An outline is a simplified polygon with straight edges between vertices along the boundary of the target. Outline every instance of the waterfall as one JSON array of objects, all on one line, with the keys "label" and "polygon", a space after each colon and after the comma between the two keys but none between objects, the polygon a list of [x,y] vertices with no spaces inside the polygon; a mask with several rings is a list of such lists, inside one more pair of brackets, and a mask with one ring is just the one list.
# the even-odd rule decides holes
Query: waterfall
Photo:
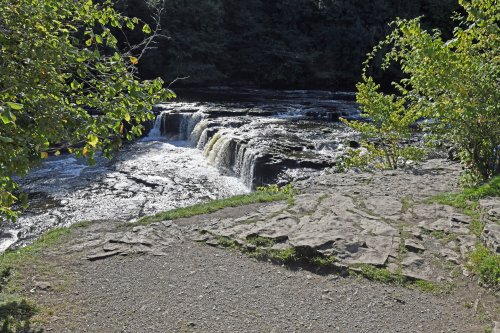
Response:
[{"label": "waterfall", "polygon": [[203,119],[196,124],[191,132],[190,136],[190,140],[192,144],[196,146],[197,148],[201,149],[205,146],[207,138],[207,135],[206,130],[208,125],[208,121],[207,119]]},{"label": "waterfall", "polygon": [[200,110],[195,113],[191,114],[181,114],[182,116],[181,122],[179,128],[179,139],[182,140],[186,140],[190,139],[194,129],[197,125],[202,119],[206,118],[206,114],[204,113]]},{"label": "waterfall", "polygon": [[231,157],[234,152],[232,148],[234,149],[233,138],[226,133],[222,133],[220,139],[214,144],[212,148],[208,153],[207,158],[210,164],[214,165],[220,169],[227,171],[233,171],[232,169],[233,165]]},{"label": "waterfall", "polygon": [[251,149],[246,144],[239,142],[230,132],[224,131],[226,132],[218,131],[207,143],[204,148],[204,153],[210,163],[227,172],[230,172],[237,176],[249,187],[253,187],[254,179],[255,164],[257,157],[257,152]]},{"label": "waterfall", "polygon": [[151,141],[159,139],[161,137],[161,133],[162,121],[164,116],[167,112],[168,111],[163,111],[156,117],[155,122],[153,127],[148,134],[144,139],[146,141]]},{"label": "waterfall", "polygon": [[238,177],[249,187],[253,187],[254,177],[255,163],[257,156],[257,152],[248,148],[247,144],[241,143],[234,133],[231,129],[220,130],[213,135],[215,131],[209,127],[210,122],[207,118],[207,114],[200,110],[194,113],[182,112],[170,111],[162,111],[157,117],[153,126],[148,135],[142,140],[157,140],[162,137],[166,137],[170,140],[189,140],[192,146],[203,151],[209,163],[215,166],[224,172],[233,174]]},{"label": "waterfall", "polygon": [[236,174],[240,177],[247,186],[251,188],[253,186],[254,180],[255,163],[257,158],[257,153],[249,148],[246,145],[238,147],[236,156],[234,169]]},{"label": "waterfall", "polygon": [[196,147],[202,151],[207,143],[208,139],[208,129],[205,128],[202,132],[197,141]]},{"label": "waterfall", "polygon": [[147,139],[152,140],[165,136],[169,139],[174,140],[186,140],[190,139],[192,133],[197,125],[202,119],[206,118],[206,114],[201,111],[193,113],[180,113],[173,111],[162,111],[156,118],[154,125],[148,134]]}]

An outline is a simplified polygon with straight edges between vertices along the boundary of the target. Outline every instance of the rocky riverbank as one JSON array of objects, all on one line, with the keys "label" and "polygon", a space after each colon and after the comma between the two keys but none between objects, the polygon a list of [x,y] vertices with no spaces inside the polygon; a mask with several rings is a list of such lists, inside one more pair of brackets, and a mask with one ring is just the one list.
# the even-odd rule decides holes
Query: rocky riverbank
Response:
[{"label": "rocky riverbank", "polygon": [[[281,202],[230,208],[211,214],[141,226],[129,226],[121,222],[96,223],[75,230],[65,243],[46,252],[42,261],[57,262],[62,272],[45,274],[33,269],[26,274],[24,290],[31,291],[35,299],[45,306],[59,308],[44,326],[59,332],[132,332],[141,331],[206,332],[235,331],[276,332],[306,331],[317,332],[482,332],[500,319],[497,311],[500,304],[497,295],[478,286],[466,267],[466,256],[479,240],[470,230],[471,218],[448,206],[429,202],[429,198],[439,193],[455,190],[460,167],[455,163],[441,160],[430,160],[412,170],[369,173],[323,174],[315,179],[296,184],[300,191],[293,203]],[[395,284],[386,285],[346,276],[346,272],[364,274],[366,267],[410,281],[423,280],[440,296]],[[317,265],[281,267],[252,259],[252,253],[292,254],[292,256],[318,258]],[[492,248],[498,245],[497,222],[499,198],[491,198],[482,202],[488,224],[482,239]],[[329,272],[319,268],[326,263],[333,268]],[[235,250],[219,249],[230,244]]]}]

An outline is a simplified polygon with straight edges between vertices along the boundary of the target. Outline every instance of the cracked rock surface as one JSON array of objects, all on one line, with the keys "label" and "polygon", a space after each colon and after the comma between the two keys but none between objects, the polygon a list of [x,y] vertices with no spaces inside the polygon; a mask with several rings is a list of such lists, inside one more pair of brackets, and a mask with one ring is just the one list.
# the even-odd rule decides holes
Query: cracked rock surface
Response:
[{"label": "cracked rock surface", "polygon": [[[270,248],[274,250],[296,249],[296,251],[335,259],[334,266],[357,268],[363,265],[373,265],[410,278],[438,282],[451,281],[465,269],[466,257],[477,241],[469,228],[472,219],[451,207],[427,202],[430,196],[455,189],[451,179],[455,179],[459,172],[458,165],[441,160],[429,160],[419,170],[407,171],[388,171],[371,174],[352,173],[323,175],[310,184],[304,182],[302,193],[296,196],[292,205],[282,202],[260,206],[245,213],[240,209],[234,209],[231,214],[214,214],[176,221],[168,221],[121,232],[89,236],[89,241],[74,246],[81,248],[92,247],[92,252],[86,259],[93,260],[104,259],[114,255],[143,254],[162,255],[167,247],[177,242],[190,241],[204,242],[210,245],[217,245],[220,237],[232,240],[247,249]],[[498,246],[496,223],[490,223],[483,234],[483,240],[492,247]],[[255,237],[268,240],[266,247],[254,244]]]},{"label": "cracked rock surface", "polygon": [[399,272],[408,277],[433,281],[451,281],[464,262],[464,256],[476,241],[469,229],[470,217],[459,213],[451,207],[425,202],[430,196],[455,189],[450,180],[455,179],[459,171],[457,165],[440,160],[430,160],[416,171],[388,171],[372,174],[359,174],[355,173],[324,175],[318,178],[312,184],[302,184],[304,194],[296,196],[294,205],[290,207],[280,207],[270,212],[239,217],[237,221],[231,218],[208,220],[200,230],[215,237],[226,236],[244,244],[256,236],[268,238],[286,248],[306,249],[325,256],[334,256],[336,265],[340,267],[368,264],[388,268],[394,273]]},{"label": "cracked rock surface", "polygon": [[[498,298],[461,276],[464,255],[477,239],[466,228],[470,220],[449,207],[425,203],[430,195],[455,189],[451,181],[459,171],[456,165],[440,160],[427,161],[419,170],[366,174],[324,175],[307,184],[302,184],[302,194],[296,196],[294,205],[282,202],[227,208],[212,214],[156,223],[146,226],[133,226],[120,221],[109,221],[75,229],[64,243],[45,251],[43,258],[46,262],[56,262],[67,281],[64,288],[58,287],[61,276],[43,277],[38,272],[26,277],[25,287],[40,304],[57,309],[54,316],[43,325],[48,330],[59,332],[385,332],[483,332],[486,325],[498,319],[498,314],[489,310],[498,308]],[[342,278],[334,274],[321,275],[311,271],[283,267],[256,260],[236,250],[221,249],[217,240],[222,236],[235,240],[239,245],[257,248],[249,239],[258,236],[269,239],[275,248],[298,247],[335,257],[338,266],[370,264],[401,272],[408,277],[437,281],[453,281],[455,287],[451,293],[437,295],[394,285],[387,285],[353,277]],[[48,284],[52,288],[40,289],[40,283]]]}]

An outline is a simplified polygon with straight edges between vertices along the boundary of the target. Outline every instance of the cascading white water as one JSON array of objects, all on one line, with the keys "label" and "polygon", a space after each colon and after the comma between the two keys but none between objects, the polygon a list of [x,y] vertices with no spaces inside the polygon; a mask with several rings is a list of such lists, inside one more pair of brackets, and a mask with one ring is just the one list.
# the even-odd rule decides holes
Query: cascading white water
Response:
[{"label": "cascading white water", "polygon": [[[193,129],[190,135],[190,142],[198,148],[201,149],[205,146],[207,138],[207,134],[206,131],[208,124],[208,120],[206,119],[202,119],[204,120],[199,121]],[[203,134],[205,135],[203,139],[203,141],[201,141]]]},{"label": "cascading white water", "polygon": [[231,160],[231,146],[232,138],[226,133],[222,133],[220,139],[215,143],[210,151],[207,156],[209,163],[216,166],[221,169],[230,170],[232,169]]},{"label": "cascading white water", "polygon": [[204,154],[207,158],[210,164],[217,166],[220,169],[231,172],[237,176],[249,187],[253,187],[254,178],[255,162],[257,157],[257,153],[251,149],[249,149],[247,145],[235,142],[235,139],[232,132],[228,131],[218,131],[207,143],[204,148]]},{"label": "cascading white water", "polygon": [[236,156],[234,170],[238,174],[239,178],[243,181],[245,185],[251,188],[253,186],[254,178],[255,164],[257,156],[257,153],[246,146],[239,147],[238,151]]},{"label": "cascading white water", "polygon": [[179,130],[179,139],[183,140],[187,140],[191,138],[191,134],[193,133],[194,129],[200,121],[206,117],[206,113],[205,115],[201,110],[197,112],[192,114],[183,114]]},{"label": "cascading white water", "polygon": [[240,178],[248,187],[252,187],[254,175],[256,153],[240,143],[236,143],[233,133],[230,129],[218,132],[209,139],[208,128],[209,122],[205,113],[201,110],[194,113],[177,113],[170,111],[164,111],[159,114],[156,119],[153,127],[147,136],[142,140],[147,141],[157,140],[164,135],[169,133],[162,133],[162,128],[167,128],[166,124],[169,120],[174,121],[172,117],[176,115],[181,117],[178,130],[178,135],[168,137],[172,140],[189,140],[193,146],[203,151],[209,163],[226,172],[231,173]]},{"label": "cascading white water", "polygon": [[205,145],[207,144],[208,138],[208,129],[204,129],[201,134],[198,140],[197,141],[196,147],[201,150],[204,150]]},{"label": "cascading white water", "polygon": [[153,127],[148,134],[143,140],[144,141],[149,141],[156,140],[161,137],[161,127],[164,115],[168,112],[167,111],[163,111],[156,117],[155,122]]}]

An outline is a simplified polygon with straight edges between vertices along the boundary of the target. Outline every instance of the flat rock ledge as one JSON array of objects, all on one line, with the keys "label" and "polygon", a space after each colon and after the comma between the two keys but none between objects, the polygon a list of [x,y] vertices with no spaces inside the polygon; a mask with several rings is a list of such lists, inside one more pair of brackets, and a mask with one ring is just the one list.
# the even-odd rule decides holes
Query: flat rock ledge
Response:
[{"label": "flat rock ledge", "polygon": [[481,234],[481,239],[486,246],[495,253],[500,254],[500,197],[493,197],[480,200],[479,204],[479,208],[481,212],[482,220],[485,225],[482,235]]},{"label": "flat rock ledge", "polygon": [[[478,240],[469,229],[471,219],[451,207],[428,202],[429,198],[439,193],[457,190],[456,181],[460,172],[460,165],[441,159],[428,160],[415,170],[391,171],[368,173],[324,174],[311,181],[297,184],[301,194],[297,195],[293,206],[283,202],[256,205],[250,209],[231,209],[208,215],[174,221],[168,221],[121,231],[105,232],[90,229],[68,248],[77,251],[88,249],[86,259],[91,260],[105,259],[111,256],[137,254],[165,255],[165,249],[183,242],[204,242],[209,245],[220,246],[221,240],[229,240],[250,251],[265,250],[283,251],[291,248],[318,256],[333,258],[334,265],[343,269],[347,268],[358,269],[363,265],[373,265],[410,278],[439,282],[448,282],[465,272],[466,257]],[[498,218],[498,198],[480,203],[494,217],[483,235],[483,241],[498,252],[498,225],[494,219]]]}]

